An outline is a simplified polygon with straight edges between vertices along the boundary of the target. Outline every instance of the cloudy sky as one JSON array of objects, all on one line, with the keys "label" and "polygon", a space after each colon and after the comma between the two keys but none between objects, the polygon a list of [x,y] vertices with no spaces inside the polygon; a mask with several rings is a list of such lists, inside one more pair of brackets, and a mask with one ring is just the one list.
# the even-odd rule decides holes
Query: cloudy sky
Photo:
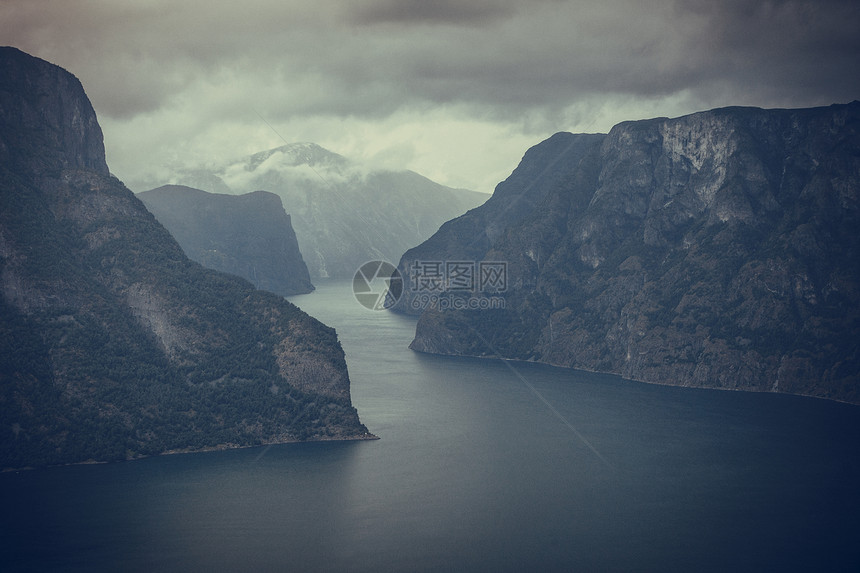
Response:
[{"label": "cloudy sky", "polygon": [[445,184],[488,192],[514,168],[526,149],[557,131],[605,132],[618,121],[682,114],[720,106],[803,107],[860,100],[860,3],[853,0],[602,0],[597,2],[550,0],[5,0],[0,5],[0,44],[11,45],[66,68],[81,79],[100,117],[111,170],[133,188],[138,181],[166,178],[175,166],[214,165],[288,142],[311,141],[356,160],[380,167],[412,169]]}]

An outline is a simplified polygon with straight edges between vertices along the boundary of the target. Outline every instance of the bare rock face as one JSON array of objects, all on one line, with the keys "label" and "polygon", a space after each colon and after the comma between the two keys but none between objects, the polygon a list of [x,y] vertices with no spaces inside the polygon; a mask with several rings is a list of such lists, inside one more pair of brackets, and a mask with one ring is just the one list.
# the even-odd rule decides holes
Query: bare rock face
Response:
[{"label": "bare rock face", "polygon": [[404,280],[403,296],[399,298],[394,308],[397,311],[412,314],[420,314],[416,298],[421,295],[414,280],[412,268],[416,262],[453,261],[480,261],[509,228],[529,219],[540,205],[558,188],[566,188],[574,184],[580,184],[583,177],[596,178],[596,171],[587,167],[594,164],[596,155],[605,136],[600,134],[580,134],[558,133],[540,144],[528,150],[522,162],[509,178],[497,186],[493,195],[483,205],[443,224],[439,231],[422,243],[403,254],[397,267]]},{"label": "bare rock face", "polygon": [[0,161],[13,171],[22,169],[55,174],[62,169],[85,169],[108,176],[102,133],[91,105],[79,80],[64,70],[10,47],[0,47],[0,121],[4,136],[0,143]]},{"label": "bare rock face", "polygon": [[243,446],[299,440],[371,438],[351,404],[346,364],[336,333],[278,296],[258,290],[241,278],[208,270],[187,258],[173,238],[120,181],[110,175],[105,163],[101,131],[80,83],[65,70],[11,48],[0,49],[0,306],[0,468],[100,460],[125,459],[171,451]]},{"label": "bare rock face", "polygon": [[[533,163],[531,150],[508,182],[498,185],[497,194],[524,172],[541,173],[528,192],[543,198],[518,221],[500,221],[505,230],[476,255],[479,260],[506,261],[508,276],[505,310],[449,311],[429,310],[421,316],[412,348],[430,352],[502,356],[620,374],[631,379],[674,385],[785,392],[860,402],[860,202],[860,102],[802,110],[721,109],[675,118],[621,123],[585,154],[572,158],[560,153]],[[403,257],[402,268],[415,256],[445,260],[463,244],[458,238],[482,236],[482,228],[461,229],[453,236],[458,220],[447,223],[434,238]],[[534,149],[547,148],[552,139],[573,137],[559,134]]]},{"label": "bare rock face", "polygon": [[189,257],[209,268],[241,276],[259,288],[284,296],[308,293],[313,289],[307,267],[301,254],[290,216],[284,210],[280,197],[272,193],[261,191],[240,195],[217,194],[179,185],[166,185],[137,195],[162,224],[168,229]]}]

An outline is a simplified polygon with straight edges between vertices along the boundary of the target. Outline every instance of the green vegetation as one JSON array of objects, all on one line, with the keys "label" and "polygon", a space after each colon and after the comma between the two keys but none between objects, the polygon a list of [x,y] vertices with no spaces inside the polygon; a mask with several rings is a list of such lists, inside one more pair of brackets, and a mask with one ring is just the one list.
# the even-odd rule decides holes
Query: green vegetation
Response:
[{"label": "green vegetation", "polygon": [[[170,451],[315,439],[368,437],[349,399],[349,381],[343,354],[333,330],[319,323],[279,296],[257,290],[243,279],[209,270],[188,259],[174,240],[129,190],[104,170],[85,168],[86,164],[103,165],[100,145],[85,149],[66,149],[53,142],[45,125],[16,125],[22,117],[6,114],[34,96],[15,92],[45,79],[17,84],[0,83],[0,153],[8,153],[10,161],[0,163],[0,468],[128,459]],[[291,364],[322,364],[341,387],[316,389],[313,382],[292,379],[281,363],[286,353]],[[61,106],[84,96],[82,91],[56,98],[60,109],[46,109],[30,118],[36,122],[54,114],[58,122],[68,121]]]}]

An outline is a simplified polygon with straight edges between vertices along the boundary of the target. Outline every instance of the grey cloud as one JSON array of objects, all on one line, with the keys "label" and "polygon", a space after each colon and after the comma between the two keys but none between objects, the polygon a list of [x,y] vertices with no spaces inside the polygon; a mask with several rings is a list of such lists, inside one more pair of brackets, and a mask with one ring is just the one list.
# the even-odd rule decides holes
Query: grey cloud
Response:
[{"label": "grey cloud", "polygon": [[353,12],[354,21],[361,24],[395,23],[408,24],[439,24],[470,25],[483,24],[513,14],[515,3],[487,0],[474,0],[467,2],[459,0],[378,0],[356,6]]},{"label": "grey cloud", "polygon": [[405,33],[380,40],[388,51],[377,54],[376,66],[352,66],[350,88],[370,84],[389,88],[391,98],[438,103],[466,102],[477,107],[486,106],[504,115],[537,108],[556,111],[583,97],[604,94],[654,98],[689,91],[705,105],[816,105],[854,99],[860,91],[860,76],[854,72],[860,60],[858,9],[855,2],[692,2],[611,3],[596,9],[569,4],[545,9],[541,18],[516,17],[484,29],[438,33]]},{"label": "grey cloud", "polygon": [[860,76],[855,71],[860,60],[860,9],[853,0],[798,1],[615,0],[598,3],[549,0],[539,2],[432,0],[376,0],[358,3],[341,0],[303,1],[140,3],[11,0],[0,9],[0,33],[9,43],[63,65],[81,77],[100,112],[119,119],[152,112],[184,96],[200,98],[200,112],[227,113],[250,101],[263,106],[275,119],[307,114],[384,117],[402,108],[444,104],[471,106],[476,114],[508,118],[537,111],[551,115],[585,98],[608,96],[653,98],[688,92],[705,105],[814,105],[854,99],[860,91]]},{"label": "grey cloud", "polygon": [[701,72],[690,78],[690,85],[706,89],[720,83],[729,89],[772,102],[782,101],[786,105],[805,105],[804,102],[847,101],[860,95],[860,76],[855,71],[860,65],[860,4],[850,0],[779,0],[752,2],[737,0],[721,2],[707,2],[703,0],[687,0],[676,5],[679,19],[699,21],[701,33],[691,54],[701,65]]}]

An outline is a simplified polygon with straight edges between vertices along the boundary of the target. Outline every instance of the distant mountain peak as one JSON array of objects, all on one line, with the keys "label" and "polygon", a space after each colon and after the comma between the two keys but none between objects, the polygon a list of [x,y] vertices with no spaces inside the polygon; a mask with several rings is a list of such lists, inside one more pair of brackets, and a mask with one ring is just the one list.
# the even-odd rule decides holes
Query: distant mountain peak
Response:
[{"label": "distant mountain peak", "polygon": [[190,258],[210,268],[240,276],[248,280],[258,288],[284,296],[310,292],[313,288],[291,224],[290,216],[286,214],[279,196],[266,191],[257,191],[242,195],[215,194],[185,186],[168,185],[138,194],[148,209],[173,235]]},{"label": "distant mountain peak", "polygon": [[277,159],[278,167],[284,167],[306,165],[313,167],[319,165],[323,165],[327,167],[344,168],[350,163],[348,159],[311,142],[298,142],[288,144],[253,154],[248,159],[246,166],[246,171],[255,171],[264,163],[273,158]]}]

